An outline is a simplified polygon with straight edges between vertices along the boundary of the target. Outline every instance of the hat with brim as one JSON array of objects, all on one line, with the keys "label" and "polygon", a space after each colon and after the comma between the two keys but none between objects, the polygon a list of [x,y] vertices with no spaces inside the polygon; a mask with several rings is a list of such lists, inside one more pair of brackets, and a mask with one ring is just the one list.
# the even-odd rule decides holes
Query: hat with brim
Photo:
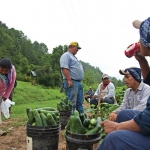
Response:
[{"label": "hat with brim", "polygon": [[139,29],[140,39],[140,40],[145,47],[150,49],[150,16],[149,18],[143,21],[141,21],[137,20],[133,21],[133,26],[137,29]]},{"label": "hat with brim", "polygon": [[132,25],[133,23],[133,25],[136,29],[140,29],[140,24],[141,26],[142,21],[136,20],[134,21],[133,21]]},{"label": "hat with brim", "polygon": [[130,74],[134,79],[140,83],[141,81],[141,69],[136,67],[131,67],[129,68],[128,68],[124,70],[119,70],[119,73],[122,75],[129,75]]},{"label": "hat with brim", "polygon": [[122,75],[126,75],[130,74],[127,70],[126,72],[123,70],[119,70],[119,73]]},{"label": "hat with brim", "polygon": [[103,74],[102,77],[102,79],[108,78],[110,77],[106,74]]},{"label": "hat with brim", "polygon": [[81,48],[78,43],[79,42],[71,42],[69,46],[76,46],[78,49],[82,49]]}]

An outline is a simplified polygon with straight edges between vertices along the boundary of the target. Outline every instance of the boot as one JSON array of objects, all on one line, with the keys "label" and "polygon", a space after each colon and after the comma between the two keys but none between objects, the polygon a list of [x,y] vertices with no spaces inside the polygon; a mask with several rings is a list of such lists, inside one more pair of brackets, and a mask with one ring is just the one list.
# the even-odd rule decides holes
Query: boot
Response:
[{"label": "boot", "polygon": [[1,128],[0,131],[0,136],[3,136],[7,134],[7,132],[2,130]]}]

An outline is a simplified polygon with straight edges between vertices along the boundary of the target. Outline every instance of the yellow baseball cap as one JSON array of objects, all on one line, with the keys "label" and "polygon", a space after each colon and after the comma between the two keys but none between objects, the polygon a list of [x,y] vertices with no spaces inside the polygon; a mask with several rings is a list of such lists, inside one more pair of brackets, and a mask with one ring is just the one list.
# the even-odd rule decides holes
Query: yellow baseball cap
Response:
[{"label": "yellow baseball cap", "polygon": [[75,46],[79,49],[81,49],[81,48],[78,43],[79,42],[71,42],[69,46],[72,45],[70,46]]}]

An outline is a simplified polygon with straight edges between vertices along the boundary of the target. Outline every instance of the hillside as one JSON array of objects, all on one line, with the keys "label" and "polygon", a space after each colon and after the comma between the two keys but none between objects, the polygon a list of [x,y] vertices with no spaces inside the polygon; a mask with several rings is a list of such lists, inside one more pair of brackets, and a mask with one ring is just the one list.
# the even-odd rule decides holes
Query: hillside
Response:
[{"label": "hillside", "polygon": [[[17,29],[11,28],[9,29],[5,24],[0,21],[0,53],[0,57],[7,57],[11,59],[17,71],[17,80],[22,81],[31,81],[33,77],[29,75],[31,70],[35,71],[37,75],[34,79],[38,84],[43,85],[49,87],[59,87],[62,80],[62,77],[60,71],[59,59],[62,54],[67,51],[67,45],[62,46],[62,45],[57,46],[52,50],[52,54],[48,53],[48,49],[46,45],[43,43],[38,43],[37,41],[31,42],[31,40],[25,35],[24,35],[23,31],[15,30]],[[84,84],[89,85],[97,84],[102,81],[101,80],[101,76],[103,72],[99,69],[101,68],[91,66],[89,63],[83,62],[81,61],[82,64],[84,69],[85,75],[85,77],[83,81]],[[117,86],[122,86],[123,82],[113,77],[111,77],[112,82]]]}]

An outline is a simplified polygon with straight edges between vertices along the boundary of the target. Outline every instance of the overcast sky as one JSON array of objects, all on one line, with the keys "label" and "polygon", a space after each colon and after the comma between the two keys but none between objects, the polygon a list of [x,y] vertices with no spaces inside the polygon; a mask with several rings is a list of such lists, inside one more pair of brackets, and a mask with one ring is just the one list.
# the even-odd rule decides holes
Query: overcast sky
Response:
[{"label": "overcast sky", "polygon": [[8,28],[14,28],[23,32],[32,42],[37,41],[40,43],[45,43],[49,49],[49,53],[52,53],[52,49],[60,45],[69,45],[69,43],[73,41],[77,41],[82,48],[76,55],[78,59],[88,63],[93,66],[99,67],[102,72],[119,79],[124,78],[119,73],[118,69],[124,69],[128,67],[134,66],[139,67],[138,63],[134,57],[128,58],[124,55],[124,51],[127,46],[139,40],[139,33],[137,29],[133,28],[132,23],[136,19],[140,20],[144,20],[149,17],[150,9],[149,11],[150,1],[148,0],[0,0],[0,20],[8,26]]}]

